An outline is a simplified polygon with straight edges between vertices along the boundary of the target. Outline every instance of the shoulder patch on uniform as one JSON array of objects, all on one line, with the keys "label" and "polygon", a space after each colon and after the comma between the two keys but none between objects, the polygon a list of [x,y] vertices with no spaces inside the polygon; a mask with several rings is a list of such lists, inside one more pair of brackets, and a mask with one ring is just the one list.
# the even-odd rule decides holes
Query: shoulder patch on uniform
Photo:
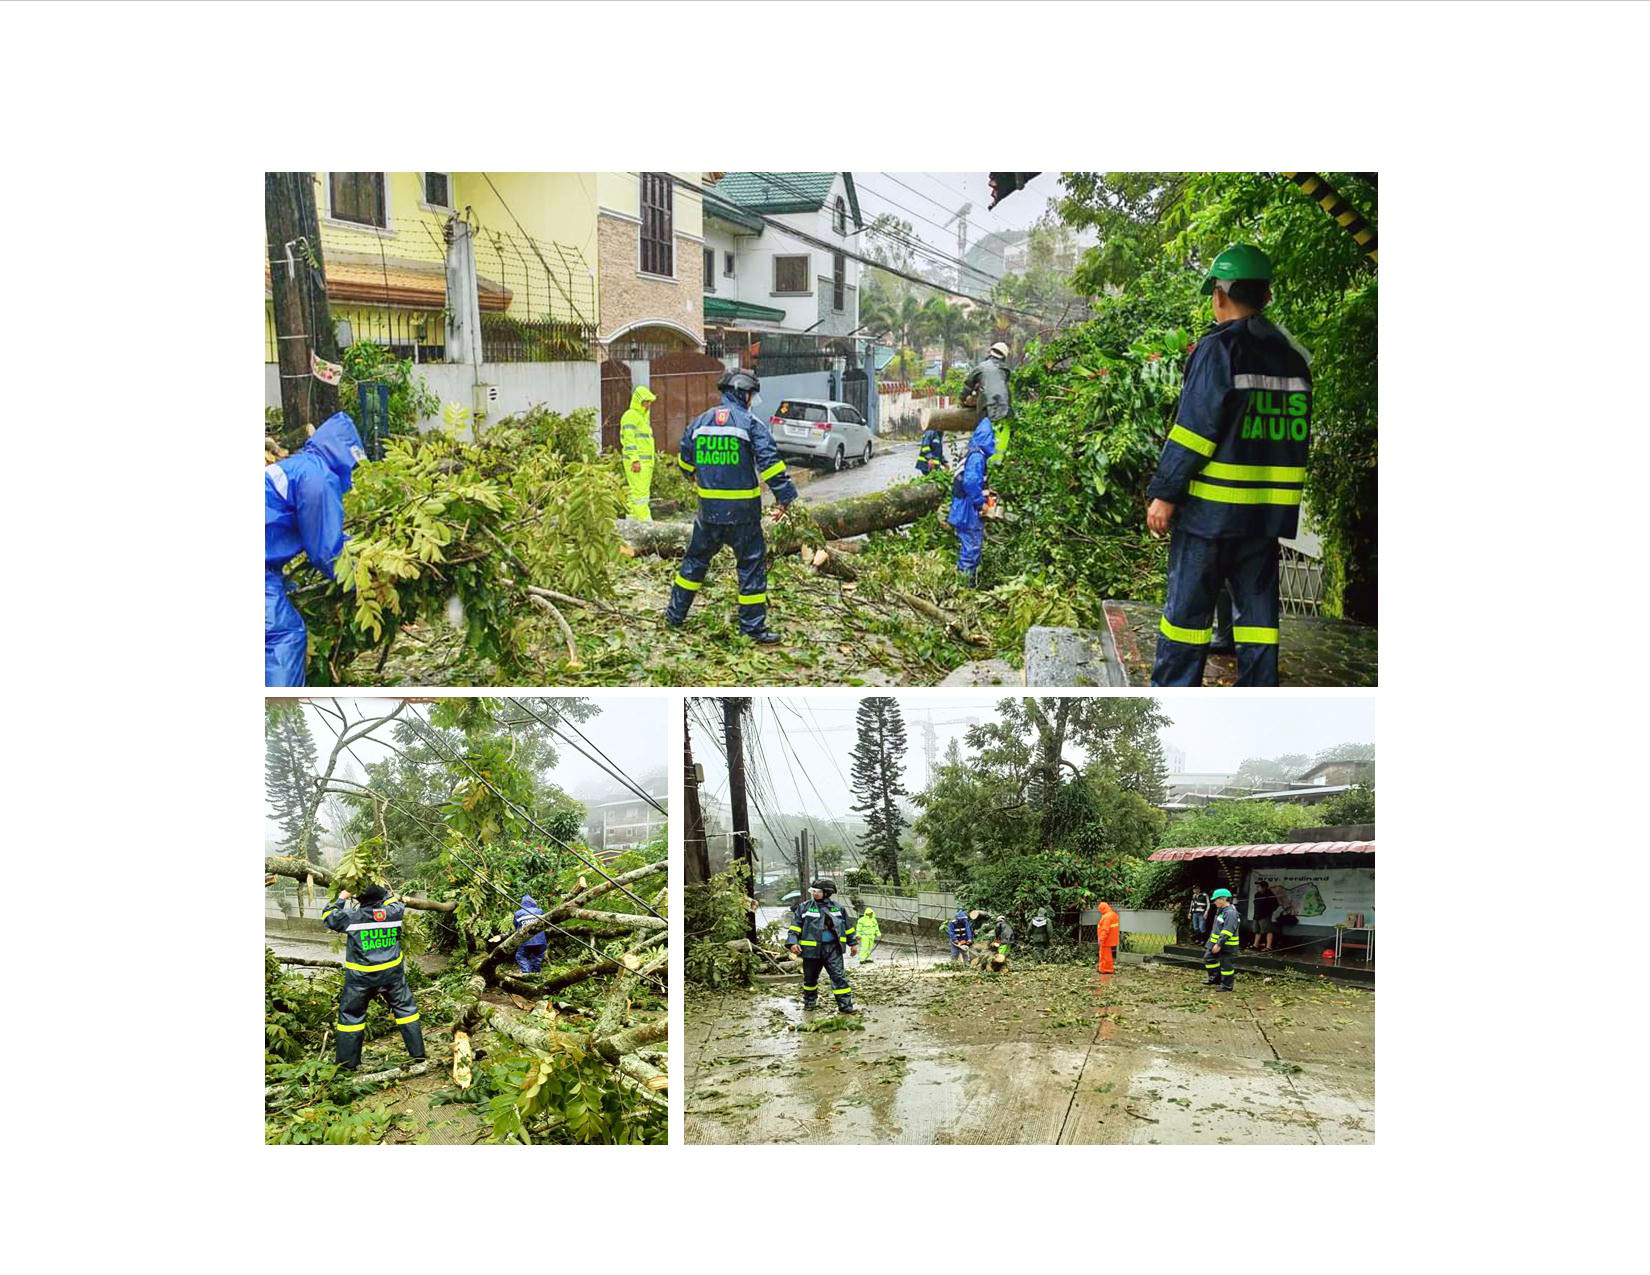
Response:
[{"label": "shoulder patch on uniform", "polygon": [[383,921],[387,919],[387,911],[383,909],[375,909],[373,913],[373,917],[375,921]]},{"label": "shoulder patch on uniform", "polygon": [[726,409],[718,409],[714,418],[717,425],[724,425],[728,423],[731,417],[730,411]]}]

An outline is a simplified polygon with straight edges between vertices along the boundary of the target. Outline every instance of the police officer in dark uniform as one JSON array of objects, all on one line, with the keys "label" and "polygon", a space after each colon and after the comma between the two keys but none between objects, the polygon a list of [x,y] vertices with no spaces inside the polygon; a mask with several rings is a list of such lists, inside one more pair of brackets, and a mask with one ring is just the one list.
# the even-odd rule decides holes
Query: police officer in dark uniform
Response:
[{"label": "police officer in dark uniform", "polygon": [[776,517],[781,517],[798,495],[765,422],[751,411],[760,387],[757,377],[744,368],[725,373],[717,384],[723,393],[722,403],[692,421],[682,436],[678,465],[695,478],[699,503],[688,548],[677,573],[665,614],[668,625],[680,627],[718,549],[725,544],[733,550],[738,572],[739,627],[743,635],[764,646],[779,643],[779,636],[767,628],[765,541],[762,532],[760,482],[767,482],[777,501]]},{"label": "police officer in dark uniform", "polygon": [[919,474],[926,475],[946,466],[943,433],[935,428],[924,431],[921,437],[915,468]]},{"label": "police officer in dark uniform", "polygon": [[425,1050],[418,1009],[406,980],[399,937],[406,910],[401,902],[386,902],[386,888],[373,883],[355,900],[343,891],[323,909],[322,919],[327,928],[347,935],[343,988],[340,999],[335,1054],[339,1066],[354,1071],[360,1063],[366,1014],[373,997],[381,995],[400,1029],[405,1048],[415,1062],[425,1059]]},{"label": "police officer in dark uniform", "polygon": [[1151,684],[1159,686],[1201,685],[1212,638],[1218,595],[1229,586],[1233,612],[1231,635],[1237,650],[1237,686],[1278,685],[1278,540],[1296,535],[1310,437],[1312,386],[1306,355],[1262,311],[1271,298],[1272,263],[1256,247],[1231,245],[1214,260],[1201,291],[1212,299],[1216,326],[1199,341],[1187,365],[1177,415],[1148,491],[1147,527],[1156,534],[1170,533],[1168,584]]},{"label": "police officer in dark uniform", "polygon": [[833,879],[821,878],[811,883],[809,898],[798,901],[789,930],[789,949],[803,960],[803,1008],[812,1010],[817,1004],[819,975],[822,969],[829,974],[838,1013],[856,1013],[844,967],[843,952],[846,946],[857,958],[856,920],[845,905],[834,899],[836,885]]},{"label": "police officer in dark uniform", "polygon": [[1229,890],[1222,888],[1214,891],[1210,897],[1212,906],[1217,909],[1211,924],[1205,952],[1206,985],[1219,986],[1222,991],[1233,991],[1235,976],[1235,954],[1239,944],[1240,918]]}]

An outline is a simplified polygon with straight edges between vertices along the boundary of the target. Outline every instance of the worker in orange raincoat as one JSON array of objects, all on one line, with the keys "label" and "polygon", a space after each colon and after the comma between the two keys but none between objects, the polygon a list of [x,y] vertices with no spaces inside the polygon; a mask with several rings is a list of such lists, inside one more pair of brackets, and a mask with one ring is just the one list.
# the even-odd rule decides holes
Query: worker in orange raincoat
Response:
[{"label": "worker in orange raincoat", "polygon": [[1118,915],[1107,902],[1102,901],[1099,905],[1100,917],[1097,928],[1097,935],[1099,943],[1099,959],[1097,967],[1100,972],[1109,973],[1114,971],[1115,952],[1120,939],[1120,925]]}]

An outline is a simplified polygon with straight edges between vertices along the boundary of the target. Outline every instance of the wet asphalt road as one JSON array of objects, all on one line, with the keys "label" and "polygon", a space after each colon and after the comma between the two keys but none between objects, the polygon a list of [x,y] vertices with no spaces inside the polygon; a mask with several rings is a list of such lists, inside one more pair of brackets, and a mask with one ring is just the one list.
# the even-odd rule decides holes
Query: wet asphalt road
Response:
[{"label": "wet asphalt road", "polygon": [[875,443],[871,463],[862,467],[855,462],[838,474],[795,457],[786,457],[787,465],[794,475],[805,474],[806,480],[798,484],[802,499],[810,503],[823,503],[853,496],[872,494],[915,476],[917,442],[910,441],[894,443]]}]

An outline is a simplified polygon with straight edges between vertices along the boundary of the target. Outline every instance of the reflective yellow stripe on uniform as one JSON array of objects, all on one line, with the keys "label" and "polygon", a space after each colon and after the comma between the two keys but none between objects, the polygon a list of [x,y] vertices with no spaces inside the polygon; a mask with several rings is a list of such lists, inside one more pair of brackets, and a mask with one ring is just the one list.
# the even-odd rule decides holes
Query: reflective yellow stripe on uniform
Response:
[{"label": "reflective yellow stripe on uniform", "polygon": [[785,472],[786,468],[785,463],[781,460],[761,472],[759,475],[760,480],[766,481],[781,473]]},{"label": "reflective yellow stripe on uniform", "polygon": [[1277,628],[1246,626],[1233,626],[1232,633],[1234,641],[1240,643],[1263,644],[1277,645],[1279,641],[1279,632]]},{"label": "reflective yellow stripe on uniform", "polygon": [[702,499],[755,499],[760,497],[760,490],[756,488],[747,489],[715,490],[697,487],[697,494]]},{"label": "reflective yellow stripe on uniform", "polygon": [[849,995],[853,992],[851,986],[832,990],[834,995],[838,996]]},{"label": "reflective yellow stripe on uniform", "polygon": [[810,946],[817,946],[817,941],[807,940],[800,940],[798,945],[803,947]]},{"label": "reflective yellow stripe on uniform", "polygon": [[675,582],[678,586],[690,591],[696,591],[701,588],[702,582],[691,581],[678,573],[675,578]]},{"label": "reflective yellow stripe on uniform", "polygon": [[335,1030],[342,1032],[355,1032],[364,1031],[365,1026],[365,1022],[358,1024],[346,1024],[339,1022],[335,1024]]},{"label": "reflective yellow stripe on uniform", "polygon": [[678,465],[684,471],[690,473],[695,472],[696,466],[683,458],[678,457]]},{"label": "reflective yellow stripe on uniform", "polygon": [[393,960],[381,964],[365,965],[344,961],[344,968],[361,972],[376,972],[395,967],[402,963],[402,957],[399,956]]},{"label": "reflective yellow stripe on uniform", "polygon": [[415,1011],[412,1015],[405,1017],[398,1017],[394,1019],[395,1024],[400,1025],[410,1024],[419,1020],[419,1013]]},{"label": "reflective yellow stripe on uniform", "polygon": [[1199,630],[1186,628],[1172,624],[1164,616],[1160,621],[1160,632],[1171,640],[1192,645],[1208,645],[1212,639],[1212,627]]},{"label": "reflective yellow stripe on uniform", "polygon": [[754,594],[738,594],[738,603],[742,605],[753,605],[766,603],[767,599],[766,592]]},{"label": "reflective yellow stripe on uniform", "polygon": [[788,927],[789,931],[793,932],[800,933],[802,927],[794,924]]},{"label": "reflective yellow stripe on uniform", "polygon": [[1296,505],[1301,503],[1302,492],[1298,489],[1264,488],[1239,488],[1219,486],[1193,481],[1188,486],[1189,494],[1208,500],[1221,503]]},{"label": "reflective yellow stripe on uniform", "polygon": [[1200,472],[1206,477],[1255,482],[1304,483],[1305,467],[1299,467],[1235,464],[1211,461]]},{"label": "reflective yellow stripe on uniform", "polygon": [[1176,442],[1205,457],[1212,457],[1216,449],[1215,442],[1203,437],[1176,423],[1171,429],[1168,437],[1170,441]]}]

